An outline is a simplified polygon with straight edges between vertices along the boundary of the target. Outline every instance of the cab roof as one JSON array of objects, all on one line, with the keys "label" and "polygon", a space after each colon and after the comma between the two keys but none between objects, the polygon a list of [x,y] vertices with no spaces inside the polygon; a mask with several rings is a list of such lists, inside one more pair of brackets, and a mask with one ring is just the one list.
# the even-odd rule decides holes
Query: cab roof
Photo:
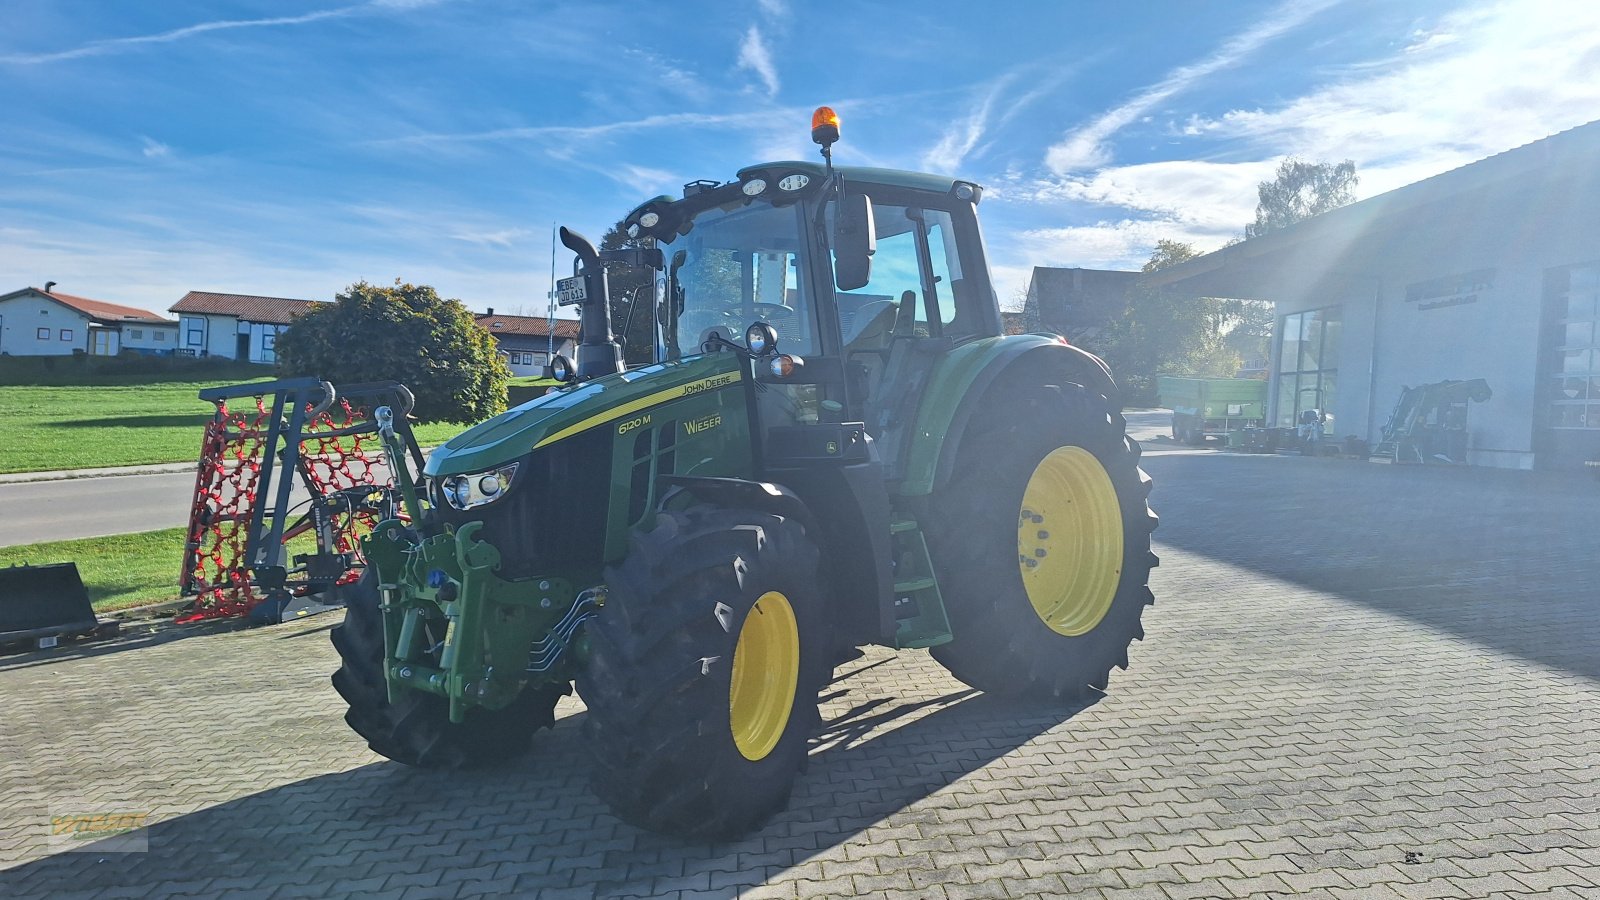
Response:
[{"label": "cab roof", "polygon": [[[954,177],[886,168],[835,166],[834,170],[848,182],[859,182],[938,193],[949,193],[960,179]],[[738,178],[742,180],[750,174],[765,171],[783,170],[803,173],[815,179],[820,179],[826,176],[826,169],[821,162],[785,160],[748,166],[738,171]]]}]

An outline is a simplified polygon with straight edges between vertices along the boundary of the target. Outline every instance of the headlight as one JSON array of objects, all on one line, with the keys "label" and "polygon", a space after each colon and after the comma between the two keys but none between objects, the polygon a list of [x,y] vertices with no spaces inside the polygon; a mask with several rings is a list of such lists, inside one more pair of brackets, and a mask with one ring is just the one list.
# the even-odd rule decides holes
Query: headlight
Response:
[{"label": "headlight", "polygon": [[518,466],[514,463],[491,471],[468,475],[457,475],[444,478],[440,483],[443,499],[452,507],[458,510],[465,510],[489,503],[500,498],[510,489]]}]

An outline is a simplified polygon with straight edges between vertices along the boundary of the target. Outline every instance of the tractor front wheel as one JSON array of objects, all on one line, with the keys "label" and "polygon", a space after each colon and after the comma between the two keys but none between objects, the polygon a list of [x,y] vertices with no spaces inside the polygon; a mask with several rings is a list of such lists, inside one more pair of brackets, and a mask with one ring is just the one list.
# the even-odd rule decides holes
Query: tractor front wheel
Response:
[{"label": "tractor front wheel", "polygon": [[1146,504],[1151,482],[1138,466],[1139,446],[1125,435],[1124,419],[1105,398],[1074,384],[995,392],[985,399],[986,414],[966,433],[959,469],[948,486],[931,497],[932,513],[926,532],[954,636],[953,642],[932,649],[933,656],[961,681],[988,692],[1039,697],[1065,703],[1083,702],[1106,688],[1112,667],[1127,667],[1129,643],[1142,636],[1142,609],[1154,601],[1146,583],[1157,558],[1150,552],[1150,534],[1157,520]]},{"label": "tractor front wheel", "polygon": [[397,703],[390,703],[384,674],[385,638],[375,571],[369,567],[356,584],[342,588],[346,603],[346,621],[332,629],[331,638],[343,664],[332,676],[333,685],[347,702],[346,722],[380,755],[405,764],[425,768],[453,769],[486,766],[510,760],[530,750],[533,731],[553,725],[555,704],[568,690],[556,687],[525,688],[509,706],[497,710],[470,708],[462,724],[449,721],[448,701],[441,696],[408,690]]},{"label": "tractor front wheel", "polygon": [[590,654],[576,685],[588,709],[584,730],[593,767],[592,788],[624,820],[647,829],[686,837],[717,839],[737,836],[757,827],[786,805],[795,776],[805,758],[808,738],[818,720],[818,692],[828,673],[818,587],[818,551],[798,521],[764,513],[702,506],[658,515],[652,531],[634,533],[625,561],[606,572],[607,600],[600,613],[586,624]]}]

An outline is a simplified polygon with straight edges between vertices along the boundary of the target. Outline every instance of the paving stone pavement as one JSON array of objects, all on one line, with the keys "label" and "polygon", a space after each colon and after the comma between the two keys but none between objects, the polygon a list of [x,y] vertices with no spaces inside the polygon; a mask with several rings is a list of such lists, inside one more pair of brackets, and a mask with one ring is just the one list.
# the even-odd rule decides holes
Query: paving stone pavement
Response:
[{"label": "paving stone pavement", "polygon": [[[789,809],[758,833],[732,844],[683,844],[620,824],[586,790],[575,700],[529,758],[508,771],[449,776],[410,770],[374,756],[342,724],[325,619],[294,625],[0,658],[0,896],[472,897],[816,897],[820,896],[1194,898],[1217,897],[1600,897],[1600,485],[1574,476],[1389,467],[1333,460],[1149,453],[1162,525],[1148,635],[1102,701],[1075,713],[1015,706],[962,688],[924,654],[874,650],[844,666],[826,694],[825,725]],[[49,834],[52,815],[145,812],[148,853],[64,852]]]}]

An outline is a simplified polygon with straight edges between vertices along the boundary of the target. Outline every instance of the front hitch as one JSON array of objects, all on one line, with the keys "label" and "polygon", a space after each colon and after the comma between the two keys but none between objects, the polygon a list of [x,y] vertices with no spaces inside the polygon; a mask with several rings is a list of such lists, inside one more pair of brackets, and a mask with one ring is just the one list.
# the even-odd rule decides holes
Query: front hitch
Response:
[{"label": "front hitch", "polygon": [[570,680],[570,655],[565,653],[578,627],[596,606],[598,593],[591,590],[580,596],[569,580],[551,576],[511,582],[495,576],[501,557],[494,545],[477,539],[482,522],[467,523],[456,530],[422,538],[398,519],[381,523],[364,542],[368,563],[377,567],[385,631],[385,671],[390,703],[396,703],[407,690],[418,690],[446,697],[451,721],[460,724],[471,706],[499,709],[509,705],[529,682],[552,683]]}]

